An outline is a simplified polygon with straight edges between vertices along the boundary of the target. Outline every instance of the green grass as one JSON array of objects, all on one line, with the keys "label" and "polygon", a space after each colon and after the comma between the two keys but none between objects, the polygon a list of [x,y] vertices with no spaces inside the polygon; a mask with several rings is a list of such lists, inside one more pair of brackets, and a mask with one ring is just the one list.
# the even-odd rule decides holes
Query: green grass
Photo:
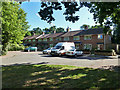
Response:
[{"label": "green grass", "polygon": [[98,89],[105,88],[114,88],[118,89],[120,88],[119,85],[120,81],[118,81],[118,73],[113,71],[105,70],[96,69],[88,68],[83,68],[74,66],[60,65],[19,65],[15,66],[8,66],[2,67],[2,80],[3,78],[2,84],[3,88],[81,88],[90,89],[94,88]]}]

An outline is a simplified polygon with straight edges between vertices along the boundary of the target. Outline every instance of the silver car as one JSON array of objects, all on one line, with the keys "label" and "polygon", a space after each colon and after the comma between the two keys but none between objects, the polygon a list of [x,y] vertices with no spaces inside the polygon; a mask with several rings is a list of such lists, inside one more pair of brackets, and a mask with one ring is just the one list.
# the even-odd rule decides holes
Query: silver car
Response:
[{"label": "silver car", "polygon": [[43,50],[43,54],[50,54],[52,48],[48,48],[48,49]]},{"label": "silver car", "polygon": [[74,49],[72,49],[66,52],[67,57],[68,56],[73,56],[77,57],[78,56],[83,55],[83,51],[78,50]]}]

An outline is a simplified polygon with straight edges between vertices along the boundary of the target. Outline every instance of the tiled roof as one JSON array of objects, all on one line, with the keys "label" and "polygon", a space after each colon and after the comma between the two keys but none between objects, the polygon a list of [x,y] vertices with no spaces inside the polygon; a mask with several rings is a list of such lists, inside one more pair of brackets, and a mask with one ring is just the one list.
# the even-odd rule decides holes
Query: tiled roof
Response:
[{"label": "tiled roof", "polygon": [[61,33],[50,34],[40,35],[28,36],[23,39],[23,40],[28,39],[33,39],[36,38],[34,39],[43,38],[58,37],[62,37],[73,36],[85,35],[94,34],[102,34],[103,32],[103,28],[97,28],[99,29],[95,29],[81,30],[72,31]]},{"label": "tiled roof", "polygon": [[64,32],[62,33],[56,33],[50,34],[45,38],[49,38],[58,37],[64,34]]},{"label": "tiled roof", "polygon": [[28,38],[30,39],[35,39],[40,35],[34,35],[30,37]]},{"label": "tiled roof", "polygon": [[27,36],[26,38],[25,36],[23,40],[29,39],[31,36]]},{"label": "tiled roof", "polygon": [[83,30],[78,30],[76,31],[71,31],[67,32],[64,34],[59,37],[62,37],[73,36],[81,32]]},{"label": "tiled roof", "polygon": [[95,34],[102,34],[103,32],[103,28],[96,28],[98,29],[94,29],[82,30],[82,32],[80,32],[74,36],[84,35]]},{"label": "tiled roof", "polygon": [[41,38],[45,38],[49,35],[51,34],[45,34],[40,36],[36,39]]}]

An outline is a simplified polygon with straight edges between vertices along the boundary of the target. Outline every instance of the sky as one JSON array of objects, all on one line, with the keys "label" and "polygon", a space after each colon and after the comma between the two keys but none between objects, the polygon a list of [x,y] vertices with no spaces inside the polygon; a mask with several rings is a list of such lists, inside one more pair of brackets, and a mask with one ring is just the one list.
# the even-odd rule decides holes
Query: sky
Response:
[{"label": "sky", "polygon": [[38,13],[40,10],[40,2],[22,2],[21,7],[27,14],[27,17],[26,18],[29,23],[27,24],[31,25],[29,29],[27,30],[32,30],[34,28],[40,27],[42,29],[52,27],[50,26],[54,25],[58,28],[59,27],[61,27],[65,29],[68,27],[71,28],[72,31],[76,30],[80,30],[80,26],[84,25],[82,24],[87,24],[91,26],[92,26],[96,25],[93,19],[93,14],[88,11],[88,8],[84,7],[79,10],[76,14],[77,16],[78,14],[80,19],[74,23],[70,22],[65,20],[65,15],[64,17],[63,13],[65,10],[64,6],[63,9],[63,10],[54,11],[53,15],[55,19],[54,23],[53,21],[51,25],[46,22],[47,21],[41,20],[41,19],[38,14]]}]

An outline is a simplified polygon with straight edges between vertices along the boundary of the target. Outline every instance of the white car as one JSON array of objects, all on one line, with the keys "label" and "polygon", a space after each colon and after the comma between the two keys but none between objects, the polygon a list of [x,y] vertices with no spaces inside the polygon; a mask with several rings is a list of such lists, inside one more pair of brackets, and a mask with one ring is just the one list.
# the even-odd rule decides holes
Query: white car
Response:
[{"label": "white car", "polygon": [[83,51],[81,51],[74,49],[72,49],[66,52],[67,57],[68,56],[73,56],[77,57],[78,56],[83,55]]},{"label": "white car", "polygon": [[52,49],[53,48],[50,48],[43,50],[43,54],[50,54]]}]

